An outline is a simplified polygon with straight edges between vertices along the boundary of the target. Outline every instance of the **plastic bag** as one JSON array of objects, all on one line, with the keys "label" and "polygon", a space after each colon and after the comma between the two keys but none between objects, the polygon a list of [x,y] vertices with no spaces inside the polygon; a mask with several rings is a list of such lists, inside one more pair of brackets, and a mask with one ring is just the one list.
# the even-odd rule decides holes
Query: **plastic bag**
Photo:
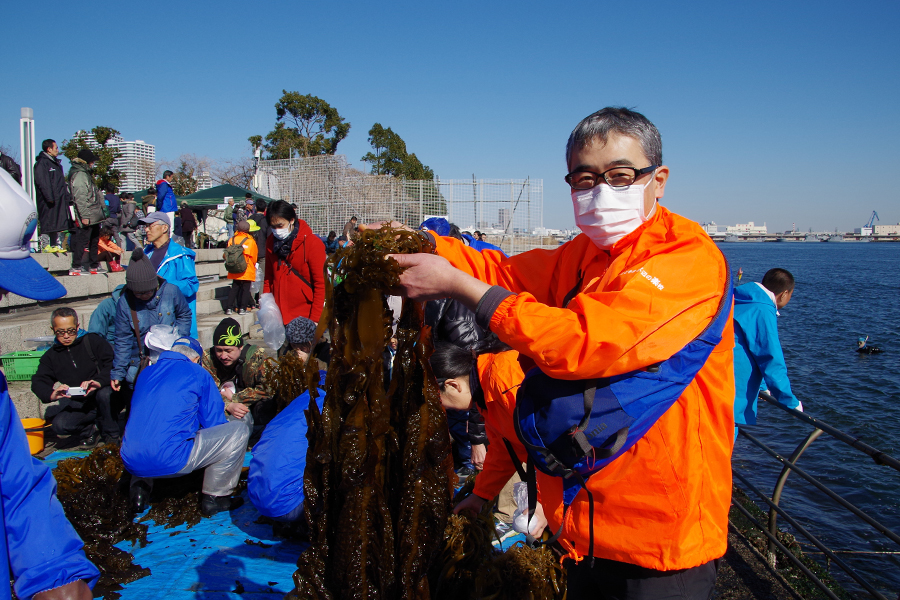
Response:
[{"label": "plastic bag", "polygon": [[175,341],[181,337],[174,326],[158,324],[150,327],[149,331],[145,336],[144,340],[145,346],[149,352],[149,356],[151,364],[157,361],[161,352],[170,350]]},{"label": "plastic bag", "polygon": [[263,335],[264,343],[273,350],[277,350],[281,348],[286,338],[285,329],[282,319],[281,312],[274,299],[274,295],[270,293],[260,295],[260,308],[257,314],[257,321],[263,330]]},{"label": "plastic bag", "polygon": [[513,495],[515,499],[517,507],[513,516],[513,527],[518,533],[528,534],[528,506],[527,483],[523,482],[516,482],[513,487]]},{"label": "plastic bag", "polygon": [[255,280],[251,284],[250,291],[252,295],[256,295],[262,288],[264,274],[261,270],[257,262],[255,266],[256,270],[256,276]]}]

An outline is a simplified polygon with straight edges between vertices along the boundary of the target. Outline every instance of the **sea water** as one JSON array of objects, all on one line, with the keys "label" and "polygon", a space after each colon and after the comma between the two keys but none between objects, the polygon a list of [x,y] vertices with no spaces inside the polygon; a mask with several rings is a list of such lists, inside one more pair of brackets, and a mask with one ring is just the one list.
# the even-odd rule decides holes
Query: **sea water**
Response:
[{"label": "sea water", "polygon": [[[742,283],[760,281],[768,269],[781,266],[795,276],[796,286],[791,300],[778,319],[779,332],[793,391],[801,401],[805,412],[900,460],[900,243],[818,242],[758,243],[720,243],[720,248],[731,264],[736,286],[738,269],[743,269]],[[799,466],[900,536],[900,473],[886,466],[877,466],[870,458],[824,433],[798,461]],[[900,547],[833,502],[798,475],[791,474],[782,496],[781,505],[831,549],[873,553],[900,552]],[[783,411],[760,401],[758,425],[747,430],[783,455],[788,457],[812,428],[799,422]],[[900,589],[900,554],[838,554],[888,598],[896,598]],[[734,450],[733,466],[770,496],[781,466],[750,442],[740,437]],[[855,352],[858,337],[869,335],[869,344],[883,348],[883,354],[862,355]],[[848,589],[868,595],[833,563],[829,569]],[[817,551],[802,536],[798,536],[806,551]],[[782,518],[778,523],[790,531]]]}]

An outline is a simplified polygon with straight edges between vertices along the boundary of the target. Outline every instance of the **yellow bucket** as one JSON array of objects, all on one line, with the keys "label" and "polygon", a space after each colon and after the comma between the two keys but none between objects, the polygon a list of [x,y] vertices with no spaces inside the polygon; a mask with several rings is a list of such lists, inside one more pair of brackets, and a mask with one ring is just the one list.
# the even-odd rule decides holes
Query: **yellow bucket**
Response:
[{"label": "yellow bucket", "polygon": [[[43,429],[40,429],[36,431],[26,431],[27,438],[30,452],[33,455],[40,453],[44,448],[44,436]],[[26,430],[31,429],[43,428],[45,422],[43,419],[35,418],[29,418],[27,419],[21,419],[22,425]]]}]

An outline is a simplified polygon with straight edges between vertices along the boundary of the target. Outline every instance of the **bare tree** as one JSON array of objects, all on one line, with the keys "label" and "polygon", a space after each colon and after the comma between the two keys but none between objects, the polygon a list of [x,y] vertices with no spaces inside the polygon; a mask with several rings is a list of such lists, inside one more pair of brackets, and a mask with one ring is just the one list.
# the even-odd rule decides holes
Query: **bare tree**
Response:
[{"label": "bare tree", "polygon": [[132,182],[127,182],[130,187],[136,187],[139,189],[145,189],[155,184],[157,180],[160,169],[155,161],[148,159],[140,159],[135,163],[136,181]]},{"label": "bare tree", "polygon": [[250,189],[255,171],[253,160],[250,156],[237,159],[224,159],[213,165],[211,172],[211,176],[214,182],[221,184],[229,184],[246,189]]},{"label": "bare tree", "polygon": [[194,154],[183,154],[173,161],[164,161],[160,163],[160,167],[174,172],[174,178],[172,185],[176,195],[183,196],[191,194],[197,191],[199,187],[199,182],[202,175],[211,171],[212,161],[206,157],[201,157]]}]

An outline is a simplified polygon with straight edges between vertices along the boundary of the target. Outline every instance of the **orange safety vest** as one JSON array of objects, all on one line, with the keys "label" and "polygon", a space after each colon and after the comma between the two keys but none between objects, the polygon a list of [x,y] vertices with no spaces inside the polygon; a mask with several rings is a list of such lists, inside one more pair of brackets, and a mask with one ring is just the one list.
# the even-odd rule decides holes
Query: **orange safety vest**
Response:
[{"label": "orange safety vest", "polygon": [[[495,251],[475,251],[450,238],[437,238],[437,252],[456,267],[486,282],[515,293],[501,302],[490,319],[490,329],[521,354],[533,360],[548,376],[564,379],[600,378],[630,372],[668,359],[698,335],[714,317],[727,275],[727,265],[720,251],[698,225],[658,205],[650,219],[606,251],[596,247],[585,234],[553,250],[535,250],[508,258]],[[594,497],[594,555],[658,570],[693,568],[725,554],[732,477],[730,459],[733,440],[733,329],[730,318],[721,342],[680,398],[631,449],[586,482]],[[582,490],[571,504],[560,541],[577,560],[588,550],[589,508],[586,491]],[[538,473],[539,497],[552,532],[563,522],[562,479]]]}]

